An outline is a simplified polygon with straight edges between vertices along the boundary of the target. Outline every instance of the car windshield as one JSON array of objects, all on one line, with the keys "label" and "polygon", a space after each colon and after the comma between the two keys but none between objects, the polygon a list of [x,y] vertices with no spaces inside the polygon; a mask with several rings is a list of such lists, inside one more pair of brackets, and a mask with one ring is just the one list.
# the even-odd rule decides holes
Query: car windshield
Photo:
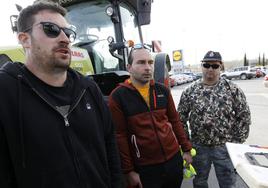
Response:
[{"label": "car windshield", "polygon": [[[113,23],[110,18],[110,17],[106,15],[105,10],[110,3],[105,1],[101,3],[93,1],[89,2],[86,2],[73,5],[67,8],[68,10],[66,17],[69,23],[75,26],[77,35],[74,45],[80,46],[87,45],[86,49],[89,53],[91,60],[95,66],[95,73],[100,73],[114,71],[119,69],[119,63],[118,59],[112,56],[109,51],[109,45],[107,39],[110,35],[115,39],[115,32]],[[126,39],[139,40],[138,30],[136,26],[134,18],[134,14],[130,11],[124,3],[120,3],[120,12],[122,16],[122,24]]]}]

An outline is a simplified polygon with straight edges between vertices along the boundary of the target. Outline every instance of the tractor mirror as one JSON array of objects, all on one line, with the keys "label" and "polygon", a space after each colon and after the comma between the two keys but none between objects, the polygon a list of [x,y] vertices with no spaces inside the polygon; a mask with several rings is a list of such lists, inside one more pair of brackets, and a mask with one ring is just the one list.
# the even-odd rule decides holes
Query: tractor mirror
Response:
[{"label": "tractor mirror", "polygon": [[11,15],[10,18],[11,28],[13,32],[17,32],[18,31],[17,26],[17,21],[18,15]]},{"label": "tractor mirror", "polygon": [[152,0],[127,0],[129,4],[130,3],[133,6],[137,13],[138,24],[141,25],[146,25],[150,24],[151,5]]}]

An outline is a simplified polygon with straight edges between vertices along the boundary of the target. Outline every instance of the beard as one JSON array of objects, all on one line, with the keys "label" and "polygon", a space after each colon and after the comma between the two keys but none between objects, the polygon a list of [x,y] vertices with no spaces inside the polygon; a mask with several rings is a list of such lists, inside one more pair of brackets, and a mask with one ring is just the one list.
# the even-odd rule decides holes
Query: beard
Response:
[{"label": "beard", "polygon": [[153,79],[152,75],[150,76],[146,75],[148,76],[146,76],[138,74],[133,74],[132,76],[134,80],[135,80],[141,84],[143,85],[148,83],[149,81]]},{"label": "beard", "polygon": [[204,78],[209,81],[214,81],[219,79],[220,75],[220,73],[212,72],[214,73],[210,72],[208,72],[204,74]]},{"label": "beard", "polygon": [[55,56],[50,58],[50,63],[53,67],[56,72],[56,70],[61,71],[59,70],[64,71],[65,71],[70,67],[71,59],[69,58],[68,60],[64,60],[64,61],[58,58],[56,58]]},{"label": "beard", "polygon": [[[67,44],[59,44],[51,49],[47,49],[44,45],[40,45],[34,40],[32,40],[32,57],[35,63],[37,63],[39,67],[41,67],[44,71],[49,72],[59,73],[67,71],[67,70],[70,66],[71,62],[71,55],[70,50]],[[57,53],[58,48],[59,49],[66,49],[66,54]]]}]

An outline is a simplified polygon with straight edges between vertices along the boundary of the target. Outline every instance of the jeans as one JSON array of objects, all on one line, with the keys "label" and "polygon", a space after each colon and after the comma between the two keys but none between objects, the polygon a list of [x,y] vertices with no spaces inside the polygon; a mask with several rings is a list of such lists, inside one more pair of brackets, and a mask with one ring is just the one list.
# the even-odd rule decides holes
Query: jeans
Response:
[{"label": "jeans", "polygon": [[168,161],[164,163],[154,165],[150,165],[142,166],[137,168],[137,172],[139,173],[141,181],[143,188],[179,188],[181,185],[183,178],[183,161],[181,156],[179,152],[175,156]]},{"label": "jeans", "polygon": [[193,181],[194,188],[208,188],[208,184],[207,182],[212,163],[214,164],[217,179],[219,183],[220,188],[231,188],[235,187],[236,181],[236,173],[231,160],[228,153],[227,149],[225,145],[217,146],[208,146],[197,144],[193,144],[193,147],[196,149],[197,153],[195,157],[193,157],[193,166],[195,169],[197,173]]}]

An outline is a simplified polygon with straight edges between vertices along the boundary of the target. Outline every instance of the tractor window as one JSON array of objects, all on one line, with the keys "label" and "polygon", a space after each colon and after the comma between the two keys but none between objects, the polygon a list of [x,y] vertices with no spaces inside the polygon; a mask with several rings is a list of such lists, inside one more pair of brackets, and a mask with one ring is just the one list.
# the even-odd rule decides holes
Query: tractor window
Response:
[{"label": "tractor window", "polygon": [[120,6],[120,11],[122,20],[122,24],[124,32],[124,36],[125,40],[133,40],[135,44],[141,43],[138,29],[137,24],[134,13],[130,11],[131,9],[127,7],[128,6],[123,3],[121,3]]},{"label": "tractor window", "polygon": [[94,67],[95,74],[112,71],[118,69],[118,60],[110,54],[109,49],[107,38],[111,36],[115,37],[114,28],[113,24],[110,19],[105,13],[105,9],[109,4],[108,2],[100,3],[94,1],[86,2],[73,5],[67,8],[68,12],[66,16],[68,22],[76,27],[77,38],[73,45],[87,49],[88,52]]}]

